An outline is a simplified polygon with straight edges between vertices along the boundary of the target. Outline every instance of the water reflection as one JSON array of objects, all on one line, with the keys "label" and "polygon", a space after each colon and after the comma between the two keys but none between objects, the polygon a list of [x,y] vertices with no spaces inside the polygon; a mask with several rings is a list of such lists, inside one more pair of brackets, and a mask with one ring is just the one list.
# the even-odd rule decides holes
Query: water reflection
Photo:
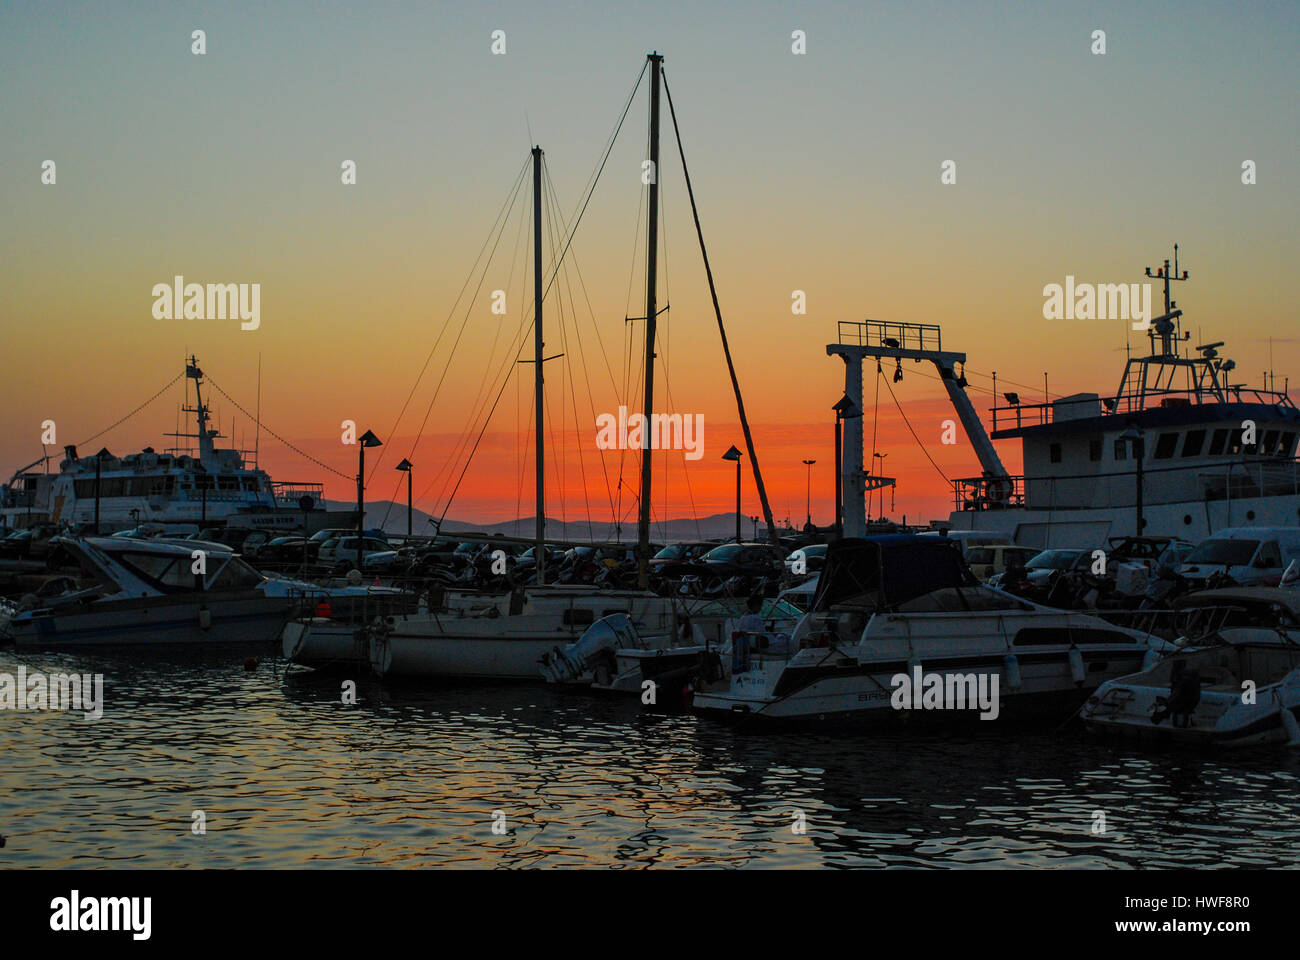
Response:
[{"label": "water reflection", "polygon": [[[169,655],[150,661],[106,655],[20,655],[0,652],[0,670],[103,672],[106,702],[102,719],[88,723],[78,714],[0,712],[0,742],[6,760],[0,794],[0,864],[54,866],[537,866],[678,867],[1287,866],[1294,862],[1300,837],[1297,757],[1278,748],[1240,756],[1146,753],[1091,741],[1074,732],[996,736],[767,734],[725,726],[689,715],[647,716],[631,701],[560,692],[543,686],[397,686],[357,677],[357,705],[344,705],[342,678],[290,671],[273,659],[246,671],[243,654]],[[203,811],[207,834],[193,833],[194,811]],[[494,813],[503,819],[504,833],[493,833]],[[1093,832],[1099,813],[1105,816],[1105,833]]]}]

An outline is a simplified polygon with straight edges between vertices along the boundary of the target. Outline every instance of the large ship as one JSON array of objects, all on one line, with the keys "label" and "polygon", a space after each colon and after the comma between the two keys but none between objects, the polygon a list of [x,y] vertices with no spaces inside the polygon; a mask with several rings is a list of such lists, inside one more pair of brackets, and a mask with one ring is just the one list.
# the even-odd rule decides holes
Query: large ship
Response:
[{"label": "large ship", "polygon": [[0,486],[0,527],[25,527],[44,522],[108,533],[146,524],[213,526],[222,524],[271,529],[318,529],[325,526],[355,526],[355,512],[326,512],[322,507],[323,484],[318,482],[285,483],[273,481],[265,471],[247,464],[240,450],[215,446],[222,435],[210,425],[211,413],[203,398],[203,374],[192,356],[185,367],[186,384],[193,383],[194,403],[182,408],[194,417],[195,432],[169,435],[196,441],[197,449],[174,448],[160,454],[149,446],[137,453],[117,457],[104,448],[90,456],[81,456],[75,446],[67,445],[57,473],[48,471],[48,457],[15,473],[9,482]]},{"label": "large ship", "polygon": [[[841,324],[841,343],[828,345],[828,353],[842,356],[848,365],[847,395],[862,410],[861,362],[865,357],[925,360],[935,363],[982,468],[981,476],[953,480],[955,503],[947,524],[950,529],[1000,533],[1025,546],[1093,548],[1113,537],[1158,534],[1196,541],[1228,527],[1275,527],[1300,525],[1300,475],[1296,459],[1300,412],[1286,391],[1229,382],[1236,364],[1221,355],[1222,341],[1190,346],[1191,334],[1182,330],[1182,311],[1170,297],[1170,283],[1188,279],[1175,260],[1145,274],[1164,283],[1164,313],[1149,322],[1149,356],[1130,356],[1114,394],[1080,393],[1033,405],[1008,391],[991,410],[992,432],[987,432],[965,391],[964,354],[942,350],[938,326],[883,323]],[[882,482],[862,472],[860,421],[845,420],[845,463],[842,475],[846,535],[863,535],[854,528],[864,482]],[[990,441],[1019,438],[1023,448],[1023,475],[1008,473]]]}]

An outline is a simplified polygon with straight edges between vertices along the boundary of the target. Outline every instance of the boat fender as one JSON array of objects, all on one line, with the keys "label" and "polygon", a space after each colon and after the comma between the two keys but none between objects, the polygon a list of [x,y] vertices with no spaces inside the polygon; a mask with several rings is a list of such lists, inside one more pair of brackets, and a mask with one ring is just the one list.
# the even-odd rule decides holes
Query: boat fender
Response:
[{"label": "boat fender", "polygon": [[206,631],[211,628],[211,612],[206,606],[199,608],[198,619],[200,629]]},{"label": "boat fender", "polygon": [[1071,645],[1068,652],[1068,660],[1070,668],[1071,678],[1076,685],[1082,685],[1086,675],[1082,654],[1077,646]]},{"label": "boat fender", "polygon": [[1022,683],[1022,679],[1019,662],[1017,656],[1013,653],[1009,653],[1004,658],[1003,665],[1007,683],[1011,689],[1017,689],[1021,687]]}]

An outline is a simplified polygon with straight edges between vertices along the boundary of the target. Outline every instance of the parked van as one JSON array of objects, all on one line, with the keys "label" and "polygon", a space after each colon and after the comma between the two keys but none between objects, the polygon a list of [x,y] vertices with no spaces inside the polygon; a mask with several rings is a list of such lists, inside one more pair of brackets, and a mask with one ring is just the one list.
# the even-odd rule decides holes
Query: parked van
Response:
[{"label": "parked van", "polygon": [[1300,559],[1300,527],[1248,527],[1224,529],[1200,542],[1177,570],[1180,575],[1193,582],[1203,582],[1215,574],[1225,574],[1241,585],[1277,585],[1286,567],[1294,560]]},{"label": "parked van", "polygon": [[977,579],[987,580],[997,574],[1003,574],[1011,567],[1023,569],[1028,561],[1041,552],[1038,548],[1023,547],[1007,544],[992,544],[971,546],[966,554],[966,559],[972,573]]}]

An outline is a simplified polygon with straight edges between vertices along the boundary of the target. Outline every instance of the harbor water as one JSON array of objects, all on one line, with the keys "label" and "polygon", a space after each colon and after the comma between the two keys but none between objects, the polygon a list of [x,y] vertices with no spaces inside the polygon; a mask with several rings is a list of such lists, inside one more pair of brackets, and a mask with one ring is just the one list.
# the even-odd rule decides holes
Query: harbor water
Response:
[{"label": "harbor water", "polygon": [[7,867],[621,867],[808,868],[812,867],[1033,868],[1292,866],[1300,852],[1300,755],[1281,747],[1236,756],[1144,751],[1090,740],[1073,725],[1058,731],[949,735],[754,732],[688,714],[648,715],[633,702],[533,685],[393,686],[359,678],[355,704],[345,704],[343,679],[290,669],[270,658],[249,670],[241,653],[162,657],[15,653],[0,651],[0,672],[99,673],[104,677],[103,715],[1,710],[0,863]]}]

